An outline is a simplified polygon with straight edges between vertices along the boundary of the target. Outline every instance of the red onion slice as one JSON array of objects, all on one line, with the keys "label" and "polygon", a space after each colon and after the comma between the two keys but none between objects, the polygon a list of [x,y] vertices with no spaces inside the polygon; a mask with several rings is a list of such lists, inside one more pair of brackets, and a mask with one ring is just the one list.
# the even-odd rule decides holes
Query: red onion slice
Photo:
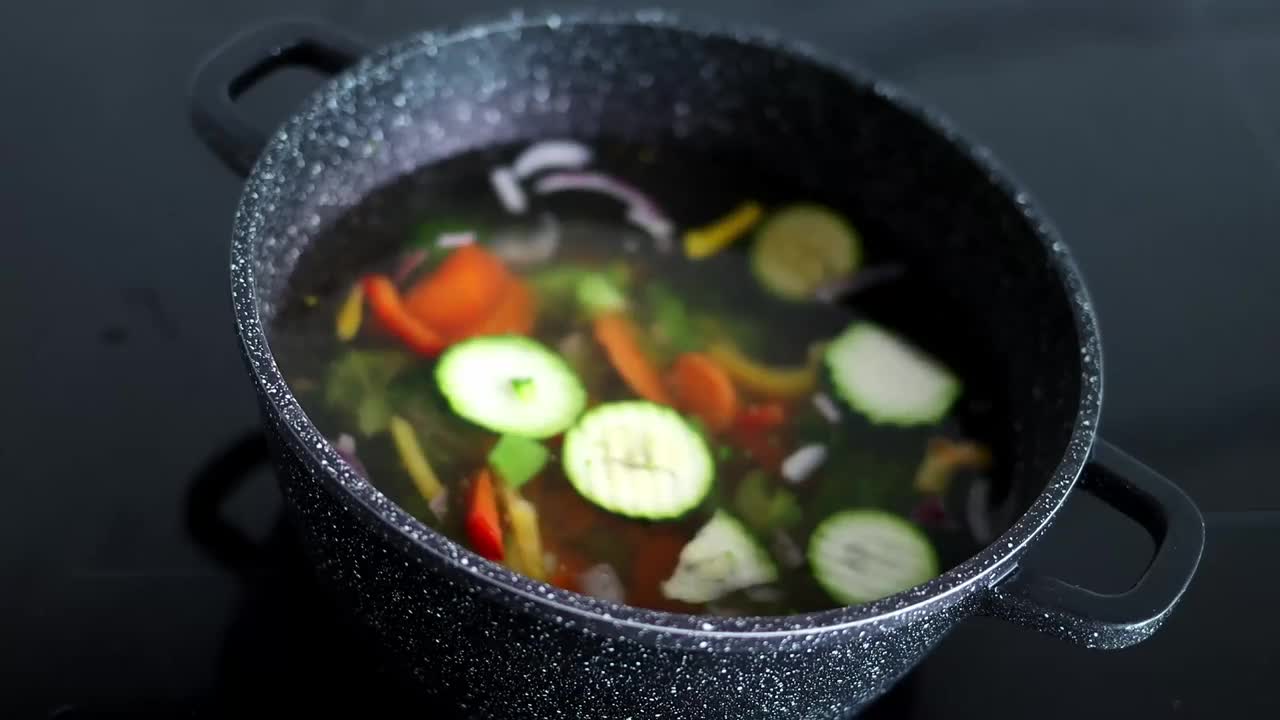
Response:
[{"label": "red onion slice", "polygon": [[934,495],[924,496],[912,510],[910,516],[913,521],[921,525],[931,527],[940,527],[946,525],[948,520],[948,515],[940,496]]},{"label": "red onion slice", "polygon": [[643,230],[652,237],[658,250],[665,254],[670,253],[673,248],[672,238],[674,233],[674,228],[670,220],[655,209],[648,206],[631,206],[627,213],[627,220]]},{"label": "red onion slice", "polygon": [[548,169],[574,170],[583,168],[591,162],[593,152],[587,147],[572,140],[549,140],[532,144],[518,156],[512,165],[512,171],[517,178],[524,179]]},{"label": "red onion slice", "polygon": [[983,478],[976,481],[971,485],[966,501],[966,520],[973,538],[979,543],[985,545],[990,543],[995,537],[993,532],[989,506],[990,485],[987,479]]},{"label": "red onion slice", "polygon": [[475,234],[468,231],[462,232],[444,233],[438,236],[435,243],[438,248],[452,249],[471,244],[475,242]]},{"label": "red onion slice", "polygon": [[435,516],[440,520],[444,520],[448,506],[448,488],[444,487],[435,497],[428,501],[428,506]]},{"label": "red onion slice", "polygon": [[673,225],[659,209],[654,201],[639,189],[615,177],[597,172],[560,172],[545,176],[534,183],[534,193],[544,195],[567,191],[593,192],[611,197],[627,206],[627,220],[642,228],[654,238],[659,249],[664,252],[670,252]]},{"label": "red onion slice", "polygon": [[833,303],[894,280],[905,273],[905,268],[900,265],[883,265],[861,269],[850,276],[838,279],[819,287],[814,293],[814,297],[818,302]]},{"label": "red onion slice", "polygon": [[825,462],[827,455],[827,448],[820,444],[810,444],[800,448],[783,460],[781,467],[781,474],[786,481],[792,484],[799,484],[805,480]]},{"label": "red onion slice", "polygon": [[491,173],[490,178],[491,184],[500,202],[506,211],[512,214],[522,214],[528,209],[528,199],[516,176],[508,167],[497,167]]},{"label": "red onion slice", "polygon": [[591,567],[579,575],[579,585],[585,593],[599,599],[623,604],[625,600],[625,588],[616,570],[610,564],[602,563]]},{"label": "red onion slice", "polygon": [[515,265],[531,265],[549,261],[557,252],[560,242],[560,227],[554,216],[547,214],[542,214],[538,228],[532,231],[508,231],[496,236],[489,249],[505,262]]},{"label": "red onion slice", "polygon": [[833,399],[825,393],[818,392],[813,395],[812,400],[813,404],[818,412],[829,424],[836,424],[840,422],[841,414],[837,405]]},{"label": "red onion slice", "polygon": [[417,249],[407,254],[402,258],[393,275],[393,281],[398,285],[406,281],[413,273],[426,259],[429,253],[424,249]]},{"label": "red onion slice", "polygon": [[802,566],[805,562],[804,553],[794,539],[783,530],[776,530],[773,535],[771,545],[774,554],[784,567],[792,569]]},{"label": "red onion slice", "polygon": [[341,433],[333,444],[336,451],[353,469],[366,478],[369,476],[366,468],[364,467],[357,454],[356,439],[348,433]]},{"label": "red onion slice", "polygon": [[1017,495],[1011,491],[999,507],[992,507],[991,502],[992,483],[988,477],[978,477],[970,487],[966,498],[965,519],[974,538],[979,543],[988,544],[996,539],[997,535],[1015,520]]}]

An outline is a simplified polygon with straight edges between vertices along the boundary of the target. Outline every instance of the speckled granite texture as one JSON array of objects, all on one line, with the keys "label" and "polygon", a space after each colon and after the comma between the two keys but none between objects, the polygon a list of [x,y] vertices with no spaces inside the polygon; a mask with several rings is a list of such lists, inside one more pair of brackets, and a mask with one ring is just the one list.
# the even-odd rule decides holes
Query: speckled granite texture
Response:
[{"label": "speckled granite texture", "polygon": [[[1101,397],[1099,345],[1090,303],[1062,242],[983,150],[965,145],[932,113],[860,73],[763,36],[676,29],[665,15],[653,14],[582,21],[555,17],[490,26],[449,36],[421,35],[377,52],[325,87],[275,134],[249,180],[234,224],[232,295],[243,349],[275,440],[277,464],[293,514],[322,575],[424,686],[477,717],[654,718],[827,718],[840,716],[868,702],[915,664],[960,619],[987,608],[988,587],[1003,576],[1047,526],[1080,474],[1094,439]],[[476,147],[549,136],[593,137],[619,133],[633,139],[707,147],[730,146],[764,155],[780,175],[802,185],[821,185],[856,213],[868,231],[893,234],[907,255],[945,280],[958,301],[987,314],[991,352],[1000,366],[1011,416],[1009,472],[1028,511],[987,550],[923,586],[867,605],[796,617],[720,618],[669,615],[608,604],[524,579],[427,529],[354,473],[316,431],[290,393],[270,354],[263,328],[297,259],[318,230],[371,189],[425,163]]]}]

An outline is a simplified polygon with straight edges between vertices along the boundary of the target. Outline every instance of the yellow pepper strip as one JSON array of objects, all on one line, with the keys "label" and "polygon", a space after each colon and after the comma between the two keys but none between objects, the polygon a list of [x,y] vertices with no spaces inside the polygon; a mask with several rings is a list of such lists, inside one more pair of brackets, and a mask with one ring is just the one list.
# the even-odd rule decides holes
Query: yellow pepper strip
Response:
[{"label": "yellow pepper strip", "polygon": [[817,344],[811,348],[806,366],[781,368],[758,363],[744,355],[737,347],[724,340],[711,345],[707,351],[711,358],[727,372],[733,380],[749,391],[769,398],[788,399],[799,398],[811,392],[817,384],[821,349]]},{"label": "yellow pepper strip", "polygon": [[403,466],[422,495],[430,502],[444,492],[444,487],[432,469],[412,427],[407,421],[396,415],[392,415],[389,420],[389,431]]},{"label": "yellow pepper strip", "polygon": [[717,253],[748,232],[762,217],[763,209],[759,203],[750,201],[742,204],[726,216],[707,226],[687,231],[684,238],[684,248],[686,256],[690,259],[702,259]]},{"label": "yellow pepper strip", "polygon": [[947,491],[955,471],[965,468],[980,470],[987,470],[991,463],[991,455],[987,447],[968,441],[956,441],[943,437],[935,437],[930,439],[923,459],[916,472],[914,486],[917,491],[928,494],[941,494]]},{"label": "yellow pepper strip", "polygon": [[363,316],[363,291],[361,283],[356,283],[342,304],[336,317],[336,332],[338,339],[344,342],[350,342],[359,332]]},{"label": "yellow pepper strip", "polygon": [[522,497],[519,491],[504,485],[502,493],[511,529],[507,555],[513,562],[509,564],[513,569],[537,580],[545,580],[547,576],[539,527],[537,510],[532,503]]}]

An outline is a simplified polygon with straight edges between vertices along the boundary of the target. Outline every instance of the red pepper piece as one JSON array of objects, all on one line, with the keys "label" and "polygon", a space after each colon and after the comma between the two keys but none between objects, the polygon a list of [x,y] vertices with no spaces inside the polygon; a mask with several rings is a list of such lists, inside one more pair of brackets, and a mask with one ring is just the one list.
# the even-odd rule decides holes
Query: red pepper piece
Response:
[{"label": "red pepper piece", "polygon": [[786,409],[782,403],[774,402],[751,403],[742,408],[736,419],[737,424],[744,430],[751,431],[766,431],[774,429],[782,425],[786,420]]},{"label": "red pepper piece", "polygon": [[488,559],[498,562],[504,559],[504,543],[500,524],[493,480],[487,469],[482,469],[476,475],[472,483],[465,524],[467,535],[473,550]]},{"label": "red pepper piece", "polygon": [[412,350],[427,357],[435,357],[447,344],[443,337],[425,325],[409,312],[399,292],[390,278],[384,275],[371,275],[362,280],[366,298],[375,317],[384,328],[393,334]]}]

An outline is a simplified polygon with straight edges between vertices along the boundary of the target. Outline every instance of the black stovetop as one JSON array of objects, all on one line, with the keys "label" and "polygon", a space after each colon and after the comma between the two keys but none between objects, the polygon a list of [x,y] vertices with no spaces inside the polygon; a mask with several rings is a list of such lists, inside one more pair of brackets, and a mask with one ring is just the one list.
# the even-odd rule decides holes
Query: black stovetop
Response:
[{"label": "black stovetop", "polygon": [[[321,709],[373,697],[393,703],[397,691],[310,583],[297,549],[278,525],[279,499],[259,456],[255,406],[231,330],[226,266],[229,225],[239,185],[199,145],[187,126],[185,95],[190,72],[207,49],[256,20],[284,14],[326,18],[379,42],[417,29],[497,14],[507,3],[471,1],[449,11],[415,0],[165,3],[142,0],[87,2],[2,3],[0,148],[0,291],[7,338],[0,356],[0,462],[7,480],[0,522],[0,717],[207,716],[289,704]],[[1180,483],[1207,513],[1208,543],[1200,573],[1179,610],[1149,643],[1122,653],[1089,652],[991,621],[967,622],[870,716],[876,718],[1203,718],[1280,716],[1280,580],[1280,489],[1274,444],[1280,420],[1280,299],[1274,291],[1280,246],[1280,5],[1266,0],[938,0],[768,3],[709,0],[695,6],[708,14],[767,24],[865,63],[940,107],[1029,184],[1072,244],[1091,287],[1105,338],[1107,378],[1103,434]],[[1038,563],[1103,590],[1119,590],[1147,550],[1139,532],[1080,499],[1035,556]],[[309,79],[295,74],[250,99],[264,113],[281,112]],[[448,719],[447,708],[417,714]]]}]

